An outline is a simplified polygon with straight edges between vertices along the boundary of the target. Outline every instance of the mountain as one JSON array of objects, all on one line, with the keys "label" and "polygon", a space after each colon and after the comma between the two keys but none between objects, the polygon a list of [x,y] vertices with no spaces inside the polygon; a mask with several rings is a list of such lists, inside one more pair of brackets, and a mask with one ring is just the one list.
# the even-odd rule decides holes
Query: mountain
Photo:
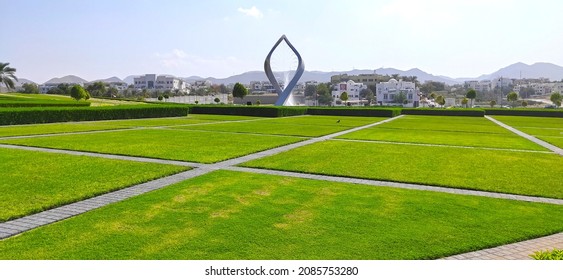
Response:
[{"label": "mountain", "polygon": [[23,78],[18,78],[18,81],[13,81],[15,82],[15,86],[18,87],[19,87],[26,83],[36,84],[36,83],[30,80]]},{"label": "mountain", "polygon": [[529,65],[520,62],[510,65],[490,74],[478,76],[475,80],[488,80],[497,78],[502,77],[518,79],[521,77],[524,78],[548,78],[552,81],[559,81],[563,79],[563,67],[554,64],[548,63],[536,63]]},{"label": "mountain", "polygon": [[60,78],[53,78],[44,83],[46,84],[49,83],[78,83],[76,84],[82,83],[84,83],[89,82],[77,76],[72,75],[68,75]]},{"label": "mountain", "polygon": [[119,78],[114,76],[115,77],[111,77],[106,79],[100,79],[92,81],[90,82],[98,82],[98,81],[106,83],[123,83],[124,81],[120,79]]}]

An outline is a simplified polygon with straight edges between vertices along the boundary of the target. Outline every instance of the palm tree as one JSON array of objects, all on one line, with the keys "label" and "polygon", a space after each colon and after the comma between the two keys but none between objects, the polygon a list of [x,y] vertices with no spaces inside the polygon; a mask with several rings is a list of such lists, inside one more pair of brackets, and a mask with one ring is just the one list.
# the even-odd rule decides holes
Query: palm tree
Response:
[{"label": "palm tree", "polygon": [[16,78],[15,73],[16,69],[14,68],[8,67],[9,63],[4,63],[0,62],[0,84],[4,84],[8,89],[15,89],[14,81],[12,79],[16,81],[18,81],[17,76]]}]

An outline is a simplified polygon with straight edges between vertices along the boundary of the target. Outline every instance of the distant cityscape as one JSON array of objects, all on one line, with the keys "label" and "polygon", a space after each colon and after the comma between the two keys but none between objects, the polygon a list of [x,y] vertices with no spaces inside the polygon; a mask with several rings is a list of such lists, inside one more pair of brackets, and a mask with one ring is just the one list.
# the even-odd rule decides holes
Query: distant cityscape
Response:
[{"label": "distant cityscape", "polygon": [[[331,72],[330,79],[300,81],[293,92],[297,104],[310,106],[321,105],[341,106],[390,105],[399,105],[405,107],[433,107],[438,105],[433,98],[439,94],[445,98],[445,106],[460,106],[468,90],[473,88],[477,93],[476,101],[487,103],[493,100],[501,104],[509,92],[516,92],[521,99],[539,99],[556,92],[563,93],[563,81],[552,81],[548,78],[516,78],[490,75],[484,79],[470,79],[451,81],[445,80],[444,76],[433,76],[416,69],[391,74],[381,73],[377,69],[369,73],[354,74]],[[243,84],[248,90],[248,96],[244,99],[229,98],[222,95],[228,95],[234,87],[234,82],[222,83],[216,79],[206,79],[182,78],[169,75],[146,74],[125,78],[132,80],[128,83],[116,77],[102,80],[88,81],[76,76],[68,76],[61,78],[55,78],[38,85],[31,81],[22,78],[16,85],[16,91],[25,92],[32,83],[38,93],[49,94],[64,94],[64,89],[75,84],[81,85],[89,91],[94,92],[93,96],[115,98],[158,99],[183,96],[218,96],[220,101],[226,103],[252,103],[273,104],[276,94],[273,85],[266,79],[248,81],[248,77],[244,77],[246,73],[238,76]],[[169,101],[187,103],[197,101],[212,103],[217,98],[183,98]],[[322,83],[329,89],[324,98],[320,98],[316,89]],[[261,75],[250,75],[256,72],[249,72],[249,77],[260,79]],[[281,79],[277,82],[283,87],[285,82]],[[512,66],[529,66],[519,63]],[[500,70],[498,74],[502,74],[502,70],[507,71],[508,67]]]}]

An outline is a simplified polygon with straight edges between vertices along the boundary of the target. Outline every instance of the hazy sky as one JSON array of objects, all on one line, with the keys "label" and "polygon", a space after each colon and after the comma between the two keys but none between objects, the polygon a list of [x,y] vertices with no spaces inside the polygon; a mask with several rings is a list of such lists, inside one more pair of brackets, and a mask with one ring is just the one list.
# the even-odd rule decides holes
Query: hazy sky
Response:
[{"label": "hazy sky", "polygon": [[168,74],[184,77],[195,75],[222,78],[247,71],[263,69],[264,60],[272,45],[285,33],[304,58],[306,70],[337,71],[391,67],[406,70],[416,67],[433,74],[454,77],[472,77],[493,72],[512,63],[550,62],[563,66],[563,0],[514,1],[506,0],[412,0],[362,1],[349,0],[251,1],[231,1],[113,0],[1,0],[3,33],[0,48],[0,62],[8,62],[17,69],[17,76],[42,83],[51,78],[74,74],[88,80],[145,73]]}]

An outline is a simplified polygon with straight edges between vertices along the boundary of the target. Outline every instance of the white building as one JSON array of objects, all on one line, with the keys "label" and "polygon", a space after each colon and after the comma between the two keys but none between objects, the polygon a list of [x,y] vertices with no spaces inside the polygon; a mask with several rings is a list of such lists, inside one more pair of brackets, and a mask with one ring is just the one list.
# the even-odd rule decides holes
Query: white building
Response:
[{"label": "white building", "polygon": [[360,94],[361,90],[369,88],[362,83],[357,83],[351,80],[348,81],[339,83],[335,85],[332,91],[333,105],[337,105],[337,102],[342,104],[344,103],[340,98],[345,91],[348,95],[348,99],[346,102],[353,104],[359,104],[360,98]]},{"label": "white building", "polygon": [[395,99],[398,94],[404,94],[406,99],[408,102],[407,106],[417,107],[419,106],[420,98],[418,90],[413,82],[406,82],[401,80],[397,81],[396,79],[391,79],[387,82],[381,82],[376,85],[376,98],[377,102],[381,105],[386,104],[391,104],[396,103]]},{"label": "white building", "polygon": [[187,91],[188,84],[182,80],[178,78],[173,76],[161,75],[158,76],[154,74],[147,74],[142,76],[134,78],[134,88],[140,90],[144,89],[155,90],[161,90],[165,91],[168,90],[172,91],[174,90]]}]

